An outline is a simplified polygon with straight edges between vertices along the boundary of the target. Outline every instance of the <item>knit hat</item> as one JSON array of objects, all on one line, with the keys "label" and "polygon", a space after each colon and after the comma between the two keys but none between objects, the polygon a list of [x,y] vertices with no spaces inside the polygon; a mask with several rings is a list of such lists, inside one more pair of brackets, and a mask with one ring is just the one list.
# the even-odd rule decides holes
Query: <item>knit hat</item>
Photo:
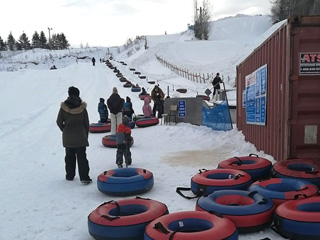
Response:
[{"label": "knit hat", "polygon": [[129,125],[129,119],[125,114],[122,119],[123,124],[128,127]]},{"label": "knit hat", "polygon": [[118,93],[118,91],[116,87],[113,87],[113,93]]},{"label": "knit hat", "polygon": [[70,88],[69,86],[68,92],[69,96],[74,95],[74,96],[78,96],[79,98],[80,93],[79,89],[73,86],[71,86]]},{"label": "knit hat", "polygon": [[104,102],[106,100],[104,98],[100,98],[100,102]]},{"label": "knit hat", "polygon": [[127,102],[131,101],[130,97],[127,96],[126,99]]}]

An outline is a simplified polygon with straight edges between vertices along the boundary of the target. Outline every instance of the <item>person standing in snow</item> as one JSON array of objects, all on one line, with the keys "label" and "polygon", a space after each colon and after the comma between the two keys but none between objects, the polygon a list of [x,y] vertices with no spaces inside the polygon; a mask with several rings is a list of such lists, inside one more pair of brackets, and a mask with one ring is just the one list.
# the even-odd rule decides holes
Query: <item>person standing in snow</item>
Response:
[{"label": "person standing in snow", "polygon": [[123,107],[124,113],[123,111],[124,115],[125,115],[129,118],[130,122],[132,120],[132,116],[134,112],[132,104],[130,97],[127,96],[126,98],[126,102],[124,104],[124,109]]},{"label": "person standing in snow", "polygon": [[66,151],[65,160],[66,179],[71,181],[74,179],[76,172],[76,160],[78,164],[78,169],[80,180],[83,184],[88,184],[92,182],[89,176],[89,163],[87,159],[86,151],[86,147],[89,146],[88,138],[89,128],[89,119],[87,109],[86,111],[87,104],[81,100],[79,96],[80,92],[78,88],[71,86],[68,90],[69,97],[62,103],[58,114],[56,122],[62,133],[63,146],[65,147],[65,153]]},{"label": "person standing in snow", "polygon": [[92,59],[93,66],[95,66],[95,63],[96,61],[94,57]]},{"label": "person standing in snow", "polygon": [[150,105],[150,101],[151,101],[149,97],[146,97],[144,100],[144,104],[142,108],[143,113],[145,118],[151,118],[153,113]]},{"label": "person standing in snow", "polygon": [[213,94],[213,99],[215,98],[216,94],[219,94],[220,86],[220,84],[222,81],[220,77],[219,73],[217,73],[215,78],[213,80],[212,84],[214,89]]},{"label": "person standing in snow", "polygon": [[165,95],[161,88],[160,88],[157,84],[151,92],[151,99],[152,99],[154,103],[153,110],[153,116],[156,116],[156,111],[158,111],[158,118],[162,118],[163,111],[164,97]]},{"label": "person standing in snow", "polygon": [[105,103],[105,99],[104,98],[100,98],[100,101],[98,105],[98,110],[100,117],[100,123],[107,123],[108,117],[108,109]]},{"label": "person standing in snow", "polygon": [[124,157],[126,166],[131,165],[132,161],[130,149],[131,143],[131,130],[129,126],[129,119],[127,116],[123,116],[122,123],[119,124],[116,135],[117,152],[116,155],[116,163],[119,168],[123,168],[123,155]]},{"label": "person standing in snow", "polygon": [[122,123],[122,111],[124,104],[124,99],[121,98],[116,87],[114,87],[111,95],[108,99],[107,101],[107,105],[110,111],[111,125],[111,135],[115,135],[116,134],[116,130],[119,124]]}]

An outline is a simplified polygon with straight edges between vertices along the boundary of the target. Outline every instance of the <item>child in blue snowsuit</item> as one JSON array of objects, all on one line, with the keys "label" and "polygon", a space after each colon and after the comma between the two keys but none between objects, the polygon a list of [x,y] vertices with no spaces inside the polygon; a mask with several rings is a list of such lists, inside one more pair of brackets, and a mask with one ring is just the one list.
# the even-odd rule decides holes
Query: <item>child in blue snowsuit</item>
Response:
[{"label": "child in blue snowsuit", "polygon": [[107,123],[108,115],[108,109],[105,103],[105,99],[101,98],[100,97],[100,101],[98,105],[98,111],[100,115],[100,123]]},{"label": "child in blue snowsuit", "polygon": [[117,149],[116,158],[116,163],[120,169],[121,168],[123,167],[123,157],[124,155],[126,167],[132,163],[130,148],[131,144],[131,130],[129,126],[129,119],[127,116],[123,116],[122,121],[119,125],[117,129],[116,136]]}]

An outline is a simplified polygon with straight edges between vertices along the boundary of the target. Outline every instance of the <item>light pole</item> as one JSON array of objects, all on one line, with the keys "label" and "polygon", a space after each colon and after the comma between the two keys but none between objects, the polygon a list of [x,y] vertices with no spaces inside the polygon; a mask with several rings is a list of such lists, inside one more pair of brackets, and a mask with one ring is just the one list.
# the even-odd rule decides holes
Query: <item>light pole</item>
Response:
[{"label": "light pole", "polygon": [[49,43],[48,41],[49,45],[48,43],[50,50],[51,48],[51,41],[50,30],[54,30],[53,29],[48,27],[49,35]]}]

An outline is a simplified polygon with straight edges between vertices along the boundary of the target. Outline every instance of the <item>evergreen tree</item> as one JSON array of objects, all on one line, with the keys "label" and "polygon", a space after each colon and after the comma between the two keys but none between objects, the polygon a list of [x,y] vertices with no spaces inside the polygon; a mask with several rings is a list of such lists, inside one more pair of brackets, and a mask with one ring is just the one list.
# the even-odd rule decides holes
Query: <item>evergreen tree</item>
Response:
[{"label": "evergreen tree", "polygon": [[61,33],[58,38],[59,40],[60,45],[61,49],[67,49],[71,46],[70,45],[67,39],[66,40],[66,36],[62,33]]},{"label": "evergreen tree", "polygon": [[0,35],[0,51],[6,51],[6,45]]},{"label": "evergreen tree", "polygon": [[29,40],[26,34],[24,33],[20,36],[18,41],[21,46],[21,49],[26,50],[27,50],[31,49],[31,45]]},{"label": "evergreen tree", "polygon": [[40,48],[44,48],[42,49],[48,48],[47,44],[47,40],[45,35],[43,31],[41,31],[40,34],[40,40],[39,38],[40,44]]},{"label": "evergreen tree", "polygon": [[15,49],[18,50],[23,50],[22,47],[21,43],[18,41],[16,41],[15,45]]},{"label": "evergreen tree", "polygon": [[9,51],[14,51],[16,46],[15,45],[16,42],[12,34],[12,32],[10,32],[10,33],[7,40],[7,49],[11,50]]},{"label": "evergreen tree", "polygon": [[32,47],[35,48],[41,48],[40,36],[39,35],[36,30],[34,34],[33,33],[32,42]]},{"label": "evergreen tree", "polygon": [[51,49],[59,50],[63,49],[67,49],[70,45],[67,40],[64,34],[62,33],[60,34],[53,34],[51,40]]}]

